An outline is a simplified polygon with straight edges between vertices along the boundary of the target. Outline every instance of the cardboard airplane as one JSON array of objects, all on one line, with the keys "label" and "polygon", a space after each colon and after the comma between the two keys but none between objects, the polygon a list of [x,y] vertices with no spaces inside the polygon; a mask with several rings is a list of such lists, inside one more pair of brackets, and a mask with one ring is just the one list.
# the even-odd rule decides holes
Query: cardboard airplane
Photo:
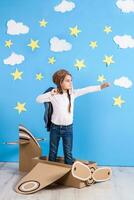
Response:
[{"label": "cardboard airplane", "polygon": [[29,194],[34,193],[54,183],[77,188],[82,188],[86,186],[89,186],[95,183],[109,180],[111,177],[112,173],[111,168],[107,167],[103,167],[101,168],[97,167],[97,163],[92,161],[77,160],[71,165],[64,164],[64,158],[62,157],[57,157],[57,158],[56,162],[48,161],[48,157],[46,156],[42,156],[42,153],[41,148],[38,142],[42,140],[43,139],[36,139],[30,131],[22,125],[19,125],[19,143],[18,141],[19,147],[19,171],[21,172],[25,172],[25,174],[17,184],[14,190],[18,193],[25,194]]}]

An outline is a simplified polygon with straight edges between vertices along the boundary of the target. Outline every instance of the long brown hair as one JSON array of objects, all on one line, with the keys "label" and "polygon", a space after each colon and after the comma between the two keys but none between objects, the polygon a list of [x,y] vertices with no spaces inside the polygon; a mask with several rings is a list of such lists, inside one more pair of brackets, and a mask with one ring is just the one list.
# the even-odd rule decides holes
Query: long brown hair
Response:
[{"label": "long brown hair", "polygon": [[[53,74],[52,78],[54,83],[57,85],[58,93],[63,94],[63,90],[62,89],[61,84],[63,81],[66,75],[70,75],[72,78],[72,76],[67,70],[63,69],[57,71]],[[69,90],[67,90],[67,93],[69,101],[68,111],[71,112],[71,96],[69,92]]]}]

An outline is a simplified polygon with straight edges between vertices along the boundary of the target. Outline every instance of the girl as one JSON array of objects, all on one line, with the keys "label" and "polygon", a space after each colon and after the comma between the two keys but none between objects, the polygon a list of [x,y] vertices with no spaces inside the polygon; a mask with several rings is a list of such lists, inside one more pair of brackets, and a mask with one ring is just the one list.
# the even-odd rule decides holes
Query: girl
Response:
[{"label": "girl", "polygon": [[57,88],[53,89],[50,91],[37,97],[36,100],[38,103],[51,102],[53,107],[53,112],[51,118],[50,134],[49,153],[49,158],[47,158],[51,161],[56,161],[57,154],[60,138],[62,138],[63,144],[64,160],[65,164],[73,164],[74,160],[72,156],[73,133],[73,110],[74,102],[75,98],[76,98],[82,95],[92,92],[96,92],[101,90],[109,86],[109,83],[104,83],[101,85],[94,86],[90,86],[79,89],[73,89],[72,79],[72,75],[66,70],[62,69],[57,71],[53,74],[53,82],[56,84]]}]

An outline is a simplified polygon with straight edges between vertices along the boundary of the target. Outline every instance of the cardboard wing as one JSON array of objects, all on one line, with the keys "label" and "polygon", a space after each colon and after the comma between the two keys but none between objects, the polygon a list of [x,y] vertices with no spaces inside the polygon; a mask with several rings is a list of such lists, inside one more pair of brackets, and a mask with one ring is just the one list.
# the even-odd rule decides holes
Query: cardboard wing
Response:
[{"label": "cardboard wing", "polygon": [[16,186],[15,189],[17,193],[26,194],[30,194],[38,191],[55,182],[62,177],[68,173],[71,169],[72,168],[65,166],[67,167],[60,165],[53,165],[49,163],[50,164],[44,163],[46,164],[40,163],[38,163],[27,175],[22,178]]}]

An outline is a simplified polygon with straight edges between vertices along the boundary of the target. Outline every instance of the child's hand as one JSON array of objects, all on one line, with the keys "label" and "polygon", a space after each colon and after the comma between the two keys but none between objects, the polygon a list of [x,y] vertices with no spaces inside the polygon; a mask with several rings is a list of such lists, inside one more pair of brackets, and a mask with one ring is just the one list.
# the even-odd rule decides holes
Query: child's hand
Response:
[{"label": "child's hand", "polygon": [[106,82],[101,85],[101,89],[103,89],[110,86],[110,83]]},{"label": "child's hand", "polygon": [[51,94],[54,95],[58,93],[58,92],[57,88],[55,88],[51,90]]}]

